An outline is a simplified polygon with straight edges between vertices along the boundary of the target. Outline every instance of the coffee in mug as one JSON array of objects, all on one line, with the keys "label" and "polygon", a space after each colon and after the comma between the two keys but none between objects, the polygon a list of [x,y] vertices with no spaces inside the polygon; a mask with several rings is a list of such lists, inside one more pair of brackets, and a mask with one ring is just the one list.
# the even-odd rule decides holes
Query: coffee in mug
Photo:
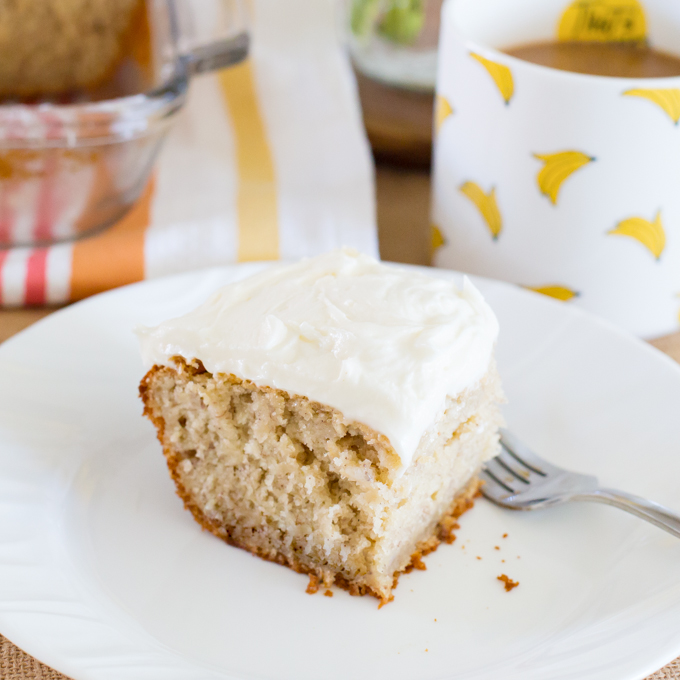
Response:
[{"label": "coffee in mug", "polygon": [[680,57],[657,50],[646,44],[623,42],[541,41],[520,45],[502,50],[507,54],[522,60],[556,69],[584,74],[626,78],[660,78],[680,76]]}]

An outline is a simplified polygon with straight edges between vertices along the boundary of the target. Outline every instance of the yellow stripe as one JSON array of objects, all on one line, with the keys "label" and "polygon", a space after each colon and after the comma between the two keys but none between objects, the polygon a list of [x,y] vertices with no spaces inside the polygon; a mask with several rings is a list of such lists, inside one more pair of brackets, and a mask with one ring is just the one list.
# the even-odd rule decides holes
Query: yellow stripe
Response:
[{"label": "yellow stripe", "polygon": [[240,64],[220,71],[218,77],[234,130],[239,183],[237,199],[238,233],[238,261],[271,260],[279,259],[279,244],[278,221],[275,175],[272,157],[255,91],[252,64],[249,59]]}]

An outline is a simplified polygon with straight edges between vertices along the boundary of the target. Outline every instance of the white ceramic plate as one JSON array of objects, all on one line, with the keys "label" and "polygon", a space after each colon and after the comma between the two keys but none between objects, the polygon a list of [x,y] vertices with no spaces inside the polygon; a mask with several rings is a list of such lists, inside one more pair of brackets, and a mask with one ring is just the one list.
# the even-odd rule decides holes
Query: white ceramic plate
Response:
[{"label": "white ceramic plate", "polygon": [[[137,323],[154,323],[194,307],[220,284],[249,274],[263,265],[245,265],[134,285],[87,300],[49,317],[0,346],[0,631],[33,656],[78,680],[204,680],[222,678],[285,680],[467,679],[482,680],[630,680],[642,678],[680,654],[680,540],[605,505],[577,504],[534,513],[511,513],[481,501],[463,518],[457,541],[427,557],[427,571],[402,576],[393,603],[379,611],[374,598],[353,598],[340,590],[331,598],[305,595],[306,578],[229,546],[199,529],[176,496],[151,425],[143,419],[136,389],[143,371],[132,329]],[[504,284],[481,280],[476,281],[499,316],[502,332],[497,355],[509,402],[506,413],[511,428],[542,454],[560,464],[599,475],[604,482],[680,508],[680,368],[654,349],[571,307]],[[506,593],[497,577],[504,572],[521,586]]]}]

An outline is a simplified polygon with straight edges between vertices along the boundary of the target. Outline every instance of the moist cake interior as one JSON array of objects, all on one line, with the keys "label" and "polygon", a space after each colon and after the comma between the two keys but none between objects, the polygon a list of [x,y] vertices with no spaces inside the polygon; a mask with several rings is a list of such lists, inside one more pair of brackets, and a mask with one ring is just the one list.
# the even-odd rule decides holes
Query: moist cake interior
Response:
[{"label": "moist cake interior", "polygon": [[387,438],[361,423],[347,421],[340,411],[278,389],[260,387],[231,375],[209,373],[199,361],[175,357],[170,366],[154,366],[139,387],[147,416],[154,422],[177,492],[202,527],[231,544],[312,576],[312,583],[337,584],[355,594],[372,594],[387,603],[399,574],[421,564],[420,557],[435,548],[442,539],[451,541],[455,518],[470,506],[478,487],[476,475],[483,462],[497,453],[500,417],[497,403],[502,400],[497,373],[493,364],[480,383],[454,399],[449,397],[444,412],[422,439],[413,463],[400,475],[399,458]]}]

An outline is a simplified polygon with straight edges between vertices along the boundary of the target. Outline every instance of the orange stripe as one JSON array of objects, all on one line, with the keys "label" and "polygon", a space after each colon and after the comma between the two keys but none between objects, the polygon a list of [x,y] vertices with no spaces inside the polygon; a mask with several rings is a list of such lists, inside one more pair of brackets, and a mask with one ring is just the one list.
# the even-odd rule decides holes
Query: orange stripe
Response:
[{"label": "orange stripe", "polygon": [[154,191],[154,183],[152,179],[135,206],[118,222],[111,228],[96,236],[75,242],[73,250],[71,280],[71,300],[77,300],[119,286],[142,280],[144,276],[144,238],[146,229],[149,224],[151,203]]},{"label": "orange stripe", "polygon": [[218,77],[234,130],[237,166],[239,181],[237,200],[238,232],[238,261],[271,260],[279,258],[279,236],[275,173],[271,151],[256,95],[252,64],[249,59],[240,64],[220,71]]}]

